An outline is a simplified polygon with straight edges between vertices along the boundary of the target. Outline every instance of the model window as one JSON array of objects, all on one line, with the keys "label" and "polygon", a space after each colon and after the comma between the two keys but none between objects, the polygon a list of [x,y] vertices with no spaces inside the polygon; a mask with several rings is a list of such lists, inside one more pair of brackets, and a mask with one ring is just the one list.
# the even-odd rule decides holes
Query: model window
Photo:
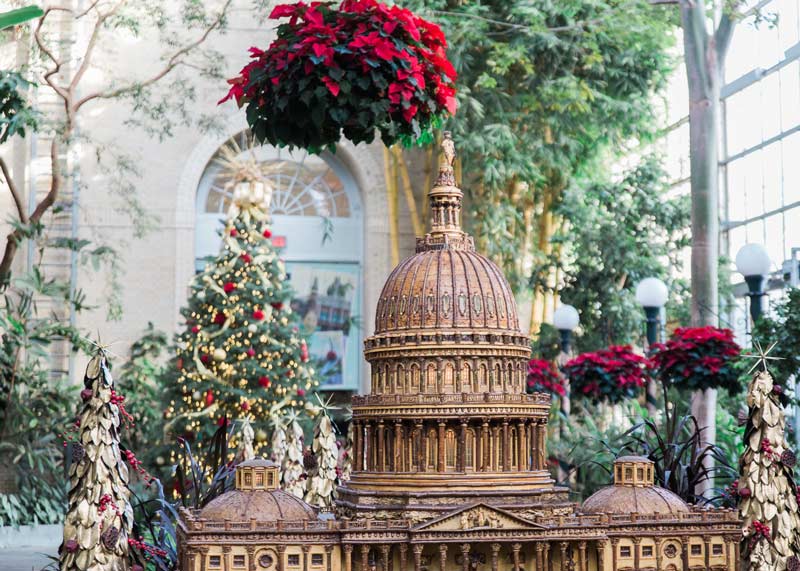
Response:
[{"label": "model window", "polygon": [[245,474],[245,485],[250,486],[252,485],[252,474],[248,472],[248,473]]},{"label": "model window", "polygon": [[263,486],[263,473],[257,473],[256,476],[255,483],[256,481],[256,486]]},{"label": "model window", "polygon": [[642,468],[638,468],[637,471],[637,479],[641,481],[644,480],[644,469]]},{"label": "model window", "polygon": [[244,567],[245,565],[245,556],[243,555],[234,555],[233,558],[233,566],[236,567]]},{"label": "model window", "polygon": [[221,566],[221,556],[217,555],[211,555],[213,556],[209,556],[209,567],[213,568],[217,568]]},{"label": "model window", "polygon": [[298,554],[290,554],[287,559],[288,565],[294,567],[298,567],[300,564],[300,555]]},{"label": "model window", "polygon": [[692,556],[697,556],[702,555],[703,551],[702,550],[702,545],[700,544],[692,544],[690,548],[690,552]]},{"label": "model window", "polygon": [[259,566],[266,569],[272,566],[274,561],[272,556],[268,554],[261,554],[258,560]]},{"label": "model window", "polygon": [[324,559],[322,554],[316,554],[316,553],[311,555],[311,564],[314,566],[322,566],[324,562]]},{"label": "model window", "polygon": [[713,544],[712,547],[712,554],[715,555],[723,555],[724,551],[723,546],[723,544]]},{"label": "model window", "polygon": [[629,482],[633,480],[633,469],[631,468],[626,468],[625,471],[625,482]]},{"label": "model window", "polygon": [[269,472],[267,475],[267,484],[270,488],[271,487],[274,485],[274,476],[273,472]]},{"label": "model window", "polygon": [[625,557],[623,558],[631,557],[631,547],[629,546],[621,546],[620,549],[620,557]]}]

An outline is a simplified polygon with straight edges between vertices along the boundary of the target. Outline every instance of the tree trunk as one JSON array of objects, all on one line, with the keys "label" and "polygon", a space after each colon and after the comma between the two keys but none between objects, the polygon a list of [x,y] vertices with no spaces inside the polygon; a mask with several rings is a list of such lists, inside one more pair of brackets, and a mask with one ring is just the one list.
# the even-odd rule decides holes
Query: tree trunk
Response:
[{"label": "tree trunk", "polygon": [[[718,162],[719,114],[719,86],[721,79],[721,70],[717,61],[714,38],[709,36],[705,28],[705,18],[702,3],[685,3],[680,6],[684,33],[684,47],[689,93],[690,158],[692,247],[691,256],[691,318],[693,326],[718,325],[718,272],[719,250]],[[706,443],[716,442],[715,416],[717,391],[710,389],[694,393],[692,401],[692,413],[696,416]],[[707,493],[713,485],[713,481],[707,481],[698,487],[697,493]],[[713,467],[713,460],[709,458],[709,467]]]}]

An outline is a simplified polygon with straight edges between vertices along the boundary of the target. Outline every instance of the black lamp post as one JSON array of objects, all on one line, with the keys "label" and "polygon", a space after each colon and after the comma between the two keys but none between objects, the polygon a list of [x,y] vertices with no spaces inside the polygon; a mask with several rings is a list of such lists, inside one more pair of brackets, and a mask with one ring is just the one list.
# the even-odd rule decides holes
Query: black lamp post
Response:
[{"label": "black lamp post", "polygon": [[561,352],[567,355],[571,350],[572,332],[579,326],[579,315],[576,309],[570,305],[561,305],[554,311],[553,318],[553,325],[560,332]]},{"label": "black lamp post", "polygon": [[658,342],[661,310],[668,300],[668,289],[665,283],[661,279],[653,277],[643,279],[637,286],[636,291],[636,300],[642,305],[645,312],[646,322],[646,335],[648,348]]},{"label": "black lamp post", "polygon": [[751,243],[743,246],[736,255],[736,263],[737,271],[743,275],[748,288],[747,296],[750,301],[750,314],[753,324],[757,322],[763,313],[763,299],[766,294],[764,290],[765,276],[769,273],[771,262],[768,254],[762,245]]}]

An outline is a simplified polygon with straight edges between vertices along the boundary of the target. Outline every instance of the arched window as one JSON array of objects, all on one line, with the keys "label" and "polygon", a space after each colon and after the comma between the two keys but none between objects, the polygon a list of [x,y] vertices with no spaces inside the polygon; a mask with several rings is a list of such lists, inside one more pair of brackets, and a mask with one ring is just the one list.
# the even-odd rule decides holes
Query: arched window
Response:
[{"label": "arched window", "polygon": [[426,391],[430,393],[437,392],[437,373],[435,365],[431,363],[427,366],[426,385]]},{"label": "arched window", "polygon": [[420,379],[420,367],[416,364],[412,364],[411,369],[411,386],[410,393],[417,393],[421,392]]},{"label": "arched window", "polygon": [[445,461],[446,471],[455,470],[457,453],[456,446],[456,435],[454,430],[448,429],[445,433]]},{"label": "arched window", "polygon": [[455,372],[454,367],[452,363],[449,362],[445,364],[443,379],[443,392],[447,393],[451,393],[455,391]]},{"label": "arched window", "polygon": [[199,272],[204,266],[204,258],[218,255],[221,241],[219,231],[230,208],[238,172],[247,171],[250,177],[258,176],[272,190],[270,214],[273,245],[281,248],[281,257],[286,263],[287,276],[296,293],[291,305],[306,333],[310,335],[309,351],[327,389],[355,389],[359,387],[361,338],[360,328],[353,326],[353,317],[361,314],[363,221],[360,193],[354,179],[346,167],[331,153],[312,155],[300,150],[290,151],[254,144],[248,130],[236,135],[223,144],[206,166],[198,187],[196,205],[195,249],[196,267]]},{"label": "arched window", "polygon": [[437,431],[434,429],[430,429],[427,434],[426,445],[427,471],[436,471],[438,462],[438,442]]},{"label": "arched window", "polygon": [[475,452],[476,444],[476,434],[474,429],[468,428],[466,432],[465,457],[465,471],[476,471],[476,456]]}]

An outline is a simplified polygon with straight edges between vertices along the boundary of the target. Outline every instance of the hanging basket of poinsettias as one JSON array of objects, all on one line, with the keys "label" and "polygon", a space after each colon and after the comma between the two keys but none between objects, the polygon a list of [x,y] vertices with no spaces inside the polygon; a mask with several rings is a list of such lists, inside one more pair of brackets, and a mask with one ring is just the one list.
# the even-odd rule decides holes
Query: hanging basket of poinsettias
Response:
[{"label": "hanging basket of poinsettias", "polygon": [[277,37],[265,52],[257,48],[249,49],[252,59],[230,83],[232,88],[223,100],[234,99],[240,107],[245,106],[248,124],[258,141],[278,146],[300,147],[315,151],[332,147],[343,137],[355,143],[372,141],[377,131],[387,146],[399,141],[407,145],[432,141],[432,130],[446,116],[455,113],[455,70],[446,57],[446,40],[439,27],[398,6],[389,7],[374,0],[344,0],[338,7],[329,2],[298,3],[276,6],[269,17],[273,19],[289,19],[277,27]]}]

